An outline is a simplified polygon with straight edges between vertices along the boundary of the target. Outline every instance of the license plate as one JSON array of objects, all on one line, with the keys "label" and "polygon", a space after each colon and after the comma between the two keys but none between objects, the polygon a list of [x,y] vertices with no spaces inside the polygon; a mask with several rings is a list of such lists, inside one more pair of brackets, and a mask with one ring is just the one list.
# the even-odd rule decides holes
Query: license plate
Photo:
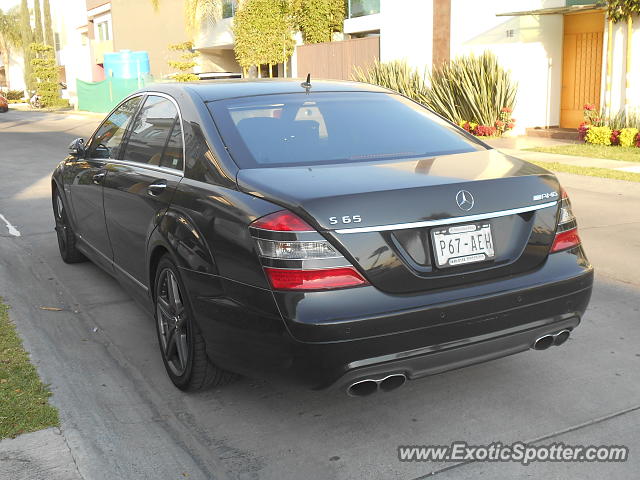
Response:
[{"label": "license plate", "polygon": [[459,225],[440,228],[432,230],[432,243],[435,255],[437,267],[450,267],[485,261],[495,257],[493,241],[491,231],[491,225],[487,223],[475,223],[471,224]]}]

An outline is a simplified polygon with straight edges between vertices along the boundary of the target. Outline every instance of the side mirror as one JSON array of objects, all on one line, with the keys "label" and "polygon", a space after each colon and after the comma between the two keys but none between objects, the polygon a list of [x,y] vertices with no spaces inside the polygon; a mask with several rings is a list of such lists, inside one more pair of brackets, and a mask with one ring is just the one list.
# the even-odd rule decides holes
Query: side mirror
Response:
[{"label": "side mirror", "polygon": [[69,153],[74,156],[79,157],[81,157],[85,155],[85,146],[84,141],[82,138],[78,138],[74,140],[73,140],[69,146]]}]

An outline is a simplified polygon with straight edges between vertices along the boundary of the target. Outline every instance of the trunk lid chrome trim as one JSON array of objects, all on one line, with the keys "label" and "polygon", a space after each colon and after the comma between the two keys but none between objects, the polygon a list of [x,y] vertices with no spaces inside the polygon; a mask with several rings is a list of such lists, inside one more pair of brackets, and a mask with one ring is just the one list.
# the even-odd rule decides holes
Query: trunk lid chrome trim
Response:
[{"label": "trunk lid chrome trim", "polygon": [[524,207],[486,213],[442,219],[405,223],[384,225],[367,227],[359,227],[333,230],[339,234],[347,234],[360,233],[377,232],[418,228],[476,221],[513,215],[549,208],[557,205],[558,201],[553,201],[546,203]]}]

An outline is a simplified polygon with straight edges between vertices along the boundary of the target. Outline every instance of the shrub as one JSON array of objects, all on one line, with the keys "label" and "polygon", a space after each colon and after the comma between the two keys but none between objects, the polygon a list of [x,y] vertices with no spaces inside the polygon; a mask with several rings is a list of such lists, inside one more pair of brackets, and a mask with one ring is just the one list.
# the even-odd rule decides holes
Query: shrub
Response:
[{"label": "shrub", "polygon": [[497,128],[493,126],[477,125],[475,129],[471,132],[473,133],[477,136],[493,136],[497,135],[498,131],[498,129]]},{"label": "shrub", "polygon": [[586,142],[597,145],[611,145],[611,137],[613,132],[611,128],[606,126],[591,126],[588,130],[586,137]]},{"label": "shrub", "polygon": [[[354,80],[377,85],[396,91],[405,96],[419,103],[426,104],[427,88],[423,76],[419,74],[417,70],[409,67],[405,61],[394,61],[386,63],[382,63],[376,60],[373,66],[366,70],[356,67],[352,76]],[[463,120],[460,120],[456,123],[460,124]]]},{"label": "shrub", "polygon": [[42,107],[49,108],[68,106],[68,101],[63,100],[60,95],[59,78],[59,69],[56,63],[54,50],[52,46],[38,43],[33,43],[29,46],[33,56],[31,61],[32,71],[32,76],[36,83],[36,91],[40,98]]},{"label": "shrub", "polygon": [[586,137],[589,130],[590,126],[587,122],[582,122],[579,127],[578,129],[579,139],[582,141],[586,141]]},{"label": "shrub", "polygon": [[611,143],[611,145],[616,146],[620,145],[620,139],[619,139],[621,131],[617,129],[613,129],[612,132],[610,139]]},{"label": "shrub", "polygon": [[620,139],[620,146],[627,147],[635,146],[635,139],[638,134],[639,130],[633,127],[628,128],[623,128],[620,132],[619,141]]},{"label": "shrub", "polygon": [[434,68],[428,76],[428,83],[432,86],[426,90],[426,103],[431,109],[456,123],[466,120],[476,122],[482,125],[494,125],[496,121],[500,119],[501,109],[506,108],[513,110],[515,103],[517,87],[511,78],[510,73],[499,65],[496,56],[488,51],[480,56],[469,55],[457,58],[447,64]]},{"label": "shrub", "polygon": [[24,91],[22,90],[8,90],[7,92],[3,94],[7,100],[11,101],[12,100],[22,100],[24,97]]},{"label": "shrub", "polygon": [[493,135],[513,128],[515,120],[511,116],[514,106],[517,87],[510,77],[509,72],[501,68],[493,54],[487,52],[480,57],[472,56],[460,57],[447,64],[435,69],[428,75],[422,75],[415,69],[410,68],[405,62],[397,61],[386,63],[377,62],[365,71],[357,67],[352,76],[354,80],[379,85],[396,91],[430,108],[452,122],[464,127],[465,123],[481,125],[494,130]]}]

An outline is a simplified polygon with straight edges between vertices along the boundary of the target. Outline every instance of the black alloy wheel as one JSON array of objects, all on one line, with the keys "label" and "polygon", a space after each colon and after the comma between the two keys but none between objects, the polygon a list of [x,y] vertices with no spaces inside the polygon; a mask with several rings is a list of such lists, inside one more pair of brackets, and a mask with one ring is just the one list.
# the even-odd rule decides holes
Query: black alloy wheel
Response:
[{"label": "black alloy wheel", "polygon": [[168,256],[164,256],[160,261],[157,267],[154,292],[156,324],[160,348],[167,373],[175,386],[183,390],[196,390],[228,383],[236,376],[217,367],[207,358],[205,343],[195,321],[193,319],[188,299],[176,266]]},{"label": "black alloy wheel", "polygon": [[85,256],[77,249],[76,242],[76,237],[71,226],[69,224],[65,206],[60,192],[56,189],[53,196],[53,207],[55,223],[55,228],[57,236],[58,244],[61,257],[65,263],[79,263],[87,260]]}]

